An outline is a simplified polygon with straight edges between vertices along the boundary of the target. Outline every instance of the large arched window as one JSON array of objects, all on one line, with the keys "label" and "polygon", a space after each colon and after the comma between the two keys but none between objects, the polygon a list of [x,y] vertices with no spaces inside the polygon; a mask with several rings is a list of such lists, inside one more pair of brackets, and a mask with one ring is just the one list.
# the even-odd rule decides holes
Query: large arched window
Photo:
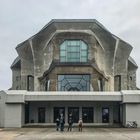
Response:
[{"label": "large arched window", "polygon": [[87,62],[88,56],[88,48],[86,43],[81,40],[65,40],[60,46],[60,62]]}]

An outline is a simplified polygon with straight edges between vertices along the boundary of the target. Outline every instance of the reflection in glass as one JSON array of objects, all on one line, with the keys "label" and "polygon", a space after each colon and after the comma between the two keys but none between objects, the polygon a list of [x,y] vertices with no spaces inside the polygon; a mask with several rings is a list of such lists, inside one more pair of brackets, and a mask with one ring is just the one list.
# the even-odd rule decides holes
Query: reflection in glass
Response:
[{"label": "reflection in glass", "polygon": [[58,75],[58,91],[88,91],[90,90],[89,86],[90,88],[90,75]]},{"label": "reflection in glass", "polygon": [[67,40],[63,42],[60,46],[60,62],[87,62],[88,54],[88,48],[86,44],[81,40]]}]

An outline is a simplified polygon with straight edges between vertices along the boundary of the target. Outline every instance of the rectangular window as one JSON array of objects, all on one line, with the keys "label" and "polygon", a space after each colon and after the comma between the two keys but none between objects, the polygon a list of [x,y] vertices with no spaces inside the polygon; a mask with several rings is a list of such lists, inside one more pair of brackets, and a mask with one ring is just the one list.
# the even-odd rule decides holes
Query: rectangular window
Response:
[{"label": "rectangular window", "polygon": [[83,107],[82,110],[82,118],[84,123],[93,123],[94,122],[93,119],[94,118],[93,115],[94,117],[93,111],[93,107]]},{"label": "rectangular window", "polygon": [[109,108],[102,108],[102,122],[105,123],[109,123]]},{"label": "rectangular window", "polygon": [[63,42],[60,46],[60,62],[87,62],[88,54],[88,50],[87,46],[83,41],[79,40],[67,40]]},{"label": "rectangular window", "polygon": [[103,91],[103,80],[104,79],[100,78],[98,80],[98,87],[99,91]]},{"label": "rectangular window", "polygon": [[28,75],[27,78],[27,90],[30,91],[34,91],[34,77],[32,75]]},{"label": "rectangular window", "polygon": [[59,120],[62,113],[65,119],[65,108],[63,107],[54,107],[54,121],[53,119],[54,123],[56,123],[56,119],[59,118]]},{"label": "rectangular window", "polygon": [[79,108],[77,107],[69,107],[68,110],[68,121],[69,119],[69,115],[72,114],[72,118],[74,123],[78,123],[79,117]]}]

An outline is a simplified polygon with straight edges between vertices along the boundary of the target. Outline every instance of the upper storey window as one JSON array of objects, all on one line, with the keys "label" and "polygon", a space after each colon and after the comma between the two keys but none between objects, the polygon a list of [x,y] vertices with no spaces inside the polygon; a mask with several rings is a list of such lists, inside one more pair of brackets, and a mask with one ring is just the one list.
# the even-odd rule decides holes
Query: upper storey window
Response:
[{"label": "upper storey window", "polygon": [[87,62],[88,54],[88,48],[86,44],[86,43],[81,40],[67,40],[63,42],[60,46],[60,62]]}]

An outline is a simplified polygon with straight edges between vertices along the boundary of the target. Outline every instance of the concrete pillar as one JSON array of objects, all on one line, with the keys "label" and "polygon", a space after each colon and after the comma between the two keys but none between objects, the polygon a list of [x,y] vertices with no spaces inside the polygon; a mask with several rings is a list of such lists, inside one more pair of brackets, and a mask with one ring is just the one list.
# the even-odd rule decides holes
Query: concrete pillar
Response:
[{"label": "concrete pillar", "polygon": [[24,123],[24,117],[23,117],[24,115],[23,104],[5,104],[5,118],[4,127],[22,127]]},{"label": "concrete pillar", "polygon": [[109,123],[112,124],[113,124],[113,106],[112,104],[109,108]]},{"label": "concrete pillar", "polygon": [[40,84],[38,78],[39,77],[34,77],[34,91],[39,91],[40,89]]},{"label": "concrete pillar", "polygon": [[65,122],[67,125],[68,121],[68,107],[66,105],[65,110]]},{"label": "concrete pillar", "polygon": [[82,118],[82,107],[79,107],[79,118]]},{"label": "concrete pillar", "polygon": [[114,91],[114,77],[113,76],[109,78],[109,83],[110,87],[109,85],[109,91]]}]

